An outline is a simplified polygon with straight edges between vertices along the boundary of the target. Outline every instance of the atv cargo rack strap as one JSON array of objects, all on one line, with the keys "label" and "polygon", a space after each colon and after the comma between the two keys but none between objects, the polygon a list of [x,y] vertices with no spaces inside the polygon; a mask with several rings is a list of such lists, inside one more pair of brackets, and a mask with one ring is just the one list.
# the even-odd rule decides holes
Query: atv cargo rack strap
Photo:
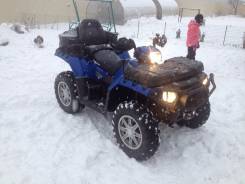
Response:
[{"label": "atv cargo rack strap", "polygon": [[216,88],[216,85],[214,79],[214,75],[212,72],[209,76],[209,83],[213,84],[212,85],[212,88],[209,93],[209,97],[212,95]]}]

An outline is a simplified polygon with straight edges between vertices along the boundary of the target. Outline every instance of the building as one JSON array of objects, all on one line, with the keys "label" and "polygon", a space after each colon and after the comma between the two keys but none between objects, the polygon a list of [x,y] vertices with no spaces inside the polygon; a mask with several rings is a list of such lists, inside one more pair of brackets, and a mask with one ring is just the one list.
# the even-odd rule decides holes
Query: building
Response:
[{"label": "building", "polygon": [[[73,5],[73,0],[11,0],[1,2],[0,11],[0,22],[18,22],[28,24],[41,24],[62,22],[66,22],[71,21],[76,19],[76,17]],[[117,23],[120,24],[124,24],[128,19],[133,18],[140,16],[151,16],[156,14],[156,9],[152,0],[139,0],[142,2],[140,3],[130,0],[113,0],[114,15]],[[83,18],[86,17],[104,19],[109,16],[107,14],[108,8],[103,5],[98,5],[98,2],[89,2],[89,0],[77,0],[80,14]],[[162,0],[164,3],[163,10],[165,14],[172,14],[177,12],[177,5],[174,0]],[[168,3],[173,2],[175,3]]]},{"label": "building", "polygon": [[[199,9],[203,14],[207,16],[211,16],[215,15],[217,16],[224,15],[233,14],[233,11],[232,6],[229,2],[229,0],[197,0],[176,0],[177,3],[179,8],[185,8],[184,12],[183,13],[184,16],[187,16],[194,15],[192,14],[197,11],[193,10],[190,9]],[[244,0],[241,0],[239,4],[237,14],[240,15],[245,16],[245,4]]]},{"label": "building", "polygon": [[[0,11],[0,23],[5,22],[18,22],[31,25],[52,23],[63,22],[69,22],[77,19],[76,17],[73,5],[73,0],[6,0],[1,2]],[[177,8],[199,9],[203,14],[208,15],[225,15],[233,13],[232,7],[229,3],[228,4],[229,0],[159,0],[163,8],[163,14],[168,15],[177,14]],[[156,9],[152,0],[113,0],[113,6],[115,19],[117,24],[124,24],[128,19],[135,18],[139,16],[152,16],[156,14]],[[108,19],[108,13],[105,12],[109,10],[103,5],[96,5],[88,0],[77,0],[79,5],[79,12],[82,18],[86,17],[102,19]],[[238,14],[245,16],[245,0],[241,0],[238,9]],[[193,15],[196,11],[189,10],[185,9],[182,15]]]},{"label": "building", "polygon": [[[3,2],[1,2],[0,11],[0,22],[11,22],[32,23],[36,23],[41,24],[59,22],[70,21],[70,20],[74,19],[75,15],[74,14],[74,9],[72,4],[72,0],[6,0]],[[81,10],[82,13],[85,10]]]},{"label": "building", "polygon": [[[152,0],[140,0],[140,4],[139,1],[125,0],[121,0],[121,3],[124,9],[124,14],[126,21],[127,19],[136,18],[140,16],[152,16],[156,15],[156,8]],[[174,1],[176,0],[159,0],[160,5],[161,3],[163,15],[176,15],[177,13],[178,7],[176,2]]]}]

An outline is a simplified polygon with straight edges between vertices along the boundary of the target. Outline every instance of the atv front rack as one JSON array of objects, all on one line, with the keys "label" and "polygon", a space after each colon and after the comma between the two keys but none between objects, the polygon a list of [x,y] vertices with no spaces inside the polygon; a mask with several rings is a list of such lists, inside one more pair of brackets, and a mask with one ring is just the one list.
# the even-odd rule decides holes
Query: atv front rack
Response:
[{"label": "atv front rack", "polygon": [[212,72],[209,76],[209,85],[211,83],[212,84],[212,88],[209,93],[209,97],[212,95],[216,88],[216,85],[214,79],[214,75]]}]

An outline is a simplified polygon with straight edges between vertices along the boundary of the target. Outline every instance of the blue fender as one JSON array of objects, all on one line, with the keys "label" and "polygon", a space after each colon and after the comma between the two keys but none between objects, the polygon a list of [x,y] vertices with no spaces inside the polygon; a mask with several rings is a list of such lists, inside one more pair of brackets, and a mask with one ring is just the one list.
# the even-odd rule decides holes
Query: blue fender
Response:
[{"label": "blue fender", "polygon": [[[65,61],[69,64],[74,74],[75,78],[80,78],[82,77],[89,78],[97,80],[101,79],[101,78],[109,76],[109,74],[92,61],[87,58],[80,58],[72,56],[65,54],[61,51],[56,51],[55,55],[59,57]],[[113,77],[113,78],[112,82],[108,88],[108,91],[112,91],[114,89],[119,86],[122,86],[132,90],[145,96],[147,96],[150,94],[151,90],[150,88],[146,88],[143,86],[134,82],[125,79],[124,75],[123,68],[116,72],[116,73]],[[119,57],[124,60],[127,60],[137,65],[135,60],[130,59],[130,56],[128,52],[124,52],[120,54],[119,53]]]}]

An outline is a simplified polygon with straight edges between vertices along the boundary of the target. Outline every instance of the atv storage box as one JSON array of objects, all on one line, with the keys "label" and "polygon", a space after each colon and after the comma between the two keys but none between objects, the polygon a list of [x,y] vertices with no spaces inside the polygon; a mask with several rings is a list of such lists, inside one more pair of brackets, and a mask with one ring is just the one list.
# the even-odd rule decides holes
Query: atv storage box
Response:
[{"label": "atv storage box", "polygon": [[[85,46],[92,46],[104,44],[109,44],[118,40],[117,39],[118,34],[105,31],[102,29],[101,25],[98,25],[98,23],[92,20],[85,20],[75,29],[70,30],[65,32],[64,33],[59,35],[60,44],[59,45],[59,49],[60,49],[65,53],[72,56],[82,57],[83,56],[87,54],[84,51]],[[95,30],[93,26],[95,26]],[[90,36],[93,35],[92,37]]]},{"label": "atv storage box", "polygon": [[202,73],[204,69],[203,63],[198,61],[192,60],[190,60],[184,57],[177,57],[166,60],[164,64],[158,65],[153,65],[145,64],[141,64],[137,66],[136,67],[129,64],[126,68],[125,71],[125,75],[126,79],[133,81],[142,85],[146,87],[157,87],[169,84],[170,83],[182,80],[184,80],[193,76],[195,76]]}]

